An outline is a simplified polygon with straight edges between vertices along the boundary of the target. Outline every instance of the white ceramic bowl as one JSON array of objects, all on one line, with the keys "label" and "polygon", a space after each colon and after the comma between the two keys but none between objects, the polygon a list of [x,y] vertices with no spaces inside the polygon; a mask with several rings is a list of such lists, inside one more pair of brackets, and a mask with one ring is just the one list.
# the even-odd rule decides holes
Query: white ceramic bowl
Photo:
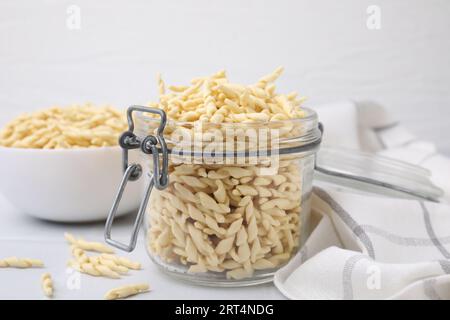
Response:
[{"label": "white ceramic bowl", "polygon": [[[0,191],[12,204],[25,213],[42,219],[61,222],[84,222],[105,219],[111,207],[120,182],[122,177],[121,147],[112,147],[84,149],[63,149],[59,150],[27,149],[10,148],[0,147]],[[137,209],[139,204],[143,180],[142,176],[138,181],[129,182],[117,215],[123,215]],[[131,161],[136,160],[132,152],[130,156]]]}]

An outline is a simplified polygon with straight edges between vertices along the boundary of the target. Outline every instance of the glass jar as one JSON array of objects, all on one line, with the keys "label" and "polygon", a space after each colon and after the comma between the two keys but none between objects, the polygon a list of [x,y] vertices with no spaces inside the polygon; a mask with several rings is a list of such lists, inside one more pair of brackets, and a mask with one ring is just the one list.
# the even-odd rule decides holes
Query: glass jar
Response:
[{"label": "glass jar", "polygon": [[[175,122],[167,119],[165,113],[158,109],[134,106],[128,109],[129,131],[124,133],[119,141],[124,153],[124,177],[106,223],[105,240],[110,244],[126,251],[132,251],[136,245],[139,230],[144,219],[145,245],[152,261],[172,276],[199,284],[213,286],[241,286],[257,284],[271,281],[274,273],[291,259],[302,246],[310,233],[310,200],[315,170],[319,181],[332,183],[341,187],[382,195],[401,196],[436,201],[443,193],[429,181],[429,174],[421,169],[395,160],[342,150],[324,150],[317,156],[323,130],[315,112],[304,108],[304,118],[260,123],[229,123]],[[147,179],[147,186],[137,216],[129,245],[111,239],[111,226],[127,182],[138,179],[144,172]],[[141,164],[128,164],[128,150],[140,148],[143,155]]]},{"label": "glass jar", "polygon": [[[151,259],[165,271],[176,277],[204,285],[227,286],[241,286],[271,281],[275,271],[287,263],[303,245],[309,233],[310,200],[314,168],[315,154],[322,139],[316,113],[306,108],[304,118],[263,123],[228,123],[176,122],[163,118],[164,125],[163,132],[159,138],[157,132],[161,125],[161,111],[158,117],[152,117],[150,108],[138,108],[135,119],[129,112],[130,129],[136,134],[125,134],[130,145],[140,140],[144,156],[141,166],[151,184],[156,183],[147,203],[140,205],[145,212],[146,247]],[[153,136],[155,145],[164,140],[167,150],[166,169],[160,153],[147,152],[142,146],[149,142]],[[166,170],[168,180],[156,185],[163,170]],[[127,146],[124,138],[120,146]]]},{"label": "glass jar", "polygon": [[[232,286],[254,284],[270,281],[275,271],[289,261],[306,240],[309,230],[310,198],[314,166],[314,157],[321,135],[318,129],[317,115],[308,109],[305,118],[266,124],[252,123],[242,124],[180,123],[168,121],[165,131],[165,139],[170,150],[168,170],[169,184],[164,190],[154,190],[151,195],[145,217],[146,247],[151,259],[165,271],[181,278],[206,285]],[[137,116],[136,129],[138,137],[143,138],[154,131],[160,121],[142,114]],[[146,156],[144,168],[153,168],[152,160]],[[271,153],[275,144],[279,145],[277,152]]]}]

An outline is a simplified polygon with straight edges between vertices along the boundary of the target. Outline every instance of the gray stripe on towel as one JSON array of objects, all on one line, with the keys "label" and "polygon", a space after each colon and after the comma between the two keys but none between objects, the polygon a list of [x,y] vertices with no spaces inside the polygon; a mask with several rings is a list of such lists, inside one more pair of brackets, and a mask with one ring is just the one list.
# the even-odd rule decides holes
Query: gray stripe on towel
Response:
[{"label": "gray stripe on towel", "polygon": [[437,237],[432,226],[430,215],[428,210],[423,202],[419,202],[422,209],[426,230],[431,240],[435,246],[447,260],[448,259],[450,258],[450,254],[442,244]]},{"label": "gray stripe on towel", "polygon": [[343,299],[346,300],[353,300],[354,298],[353,293],[353,289],[352,276],[355,265],[360,261],[364,259],[369,259],[364,255],[359,254],[357,255],[351,256],[346,262],[343,269],[343,277],[342,281],[343,287]]},{"label": "gray stripe on towel", "polygon": [[450,274],[450,261],[448,260],[439,260],[438,262],[440,265],[442,269],[446,274]]},{"label": "gray stripe on towel", "polygon": [[423,281],[423,286],[424,292],[427,297],[432,300],[443,300],[437,292],[435,288],[436,280],[437,279],[428,279]]},{"label": "gray stripe on towel", "polygon": [[327,192],[320,188],[315,187],[313,191],[315,194],[329,205],[349,228],[362,243],[365,247],[369,256],[373,259],[375,258],[375,254],[372,242],[371,241],[367,234],[361,226],[351,217],[349,213],[340,206]]},{"label": "gray stripe on towel", "polygon": [[[373,234],[377,235],[386,239],[393,243],[400,245],[407,246],[433,246],[436,244],[432,240],[428,238],[408,237],[400,236],[392,233],[383,229],[370,225],[361,225],[361,227],[366,233]],[[441,237],[437,238],[441,243],[450,244],[450,236]]]}]

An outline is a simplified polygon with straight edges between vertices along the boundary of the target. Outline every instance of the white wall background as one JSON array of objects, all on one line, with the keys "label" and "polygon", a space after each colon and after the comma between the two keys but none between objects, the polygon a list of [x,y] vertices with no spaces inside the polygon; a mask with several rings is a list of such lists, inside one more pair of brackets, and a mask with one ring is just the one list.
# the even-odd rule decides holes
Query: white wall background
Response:
[{"label": "white wall background", "polygon": [[[310,98],[309,105],[349,98],[376,100],[385,106],[416,133],[436,142],[441,150],[450,155],[450,142],[448,131],[450,127],[450,0],[267,0],[192,0],[102,1],[76,0],[65,1],[49,0],[0,0],[0,124],[20,112],[50,105],[87,101],[112,103],[123,107],[135,103],[143,103],[155,97],[154,74],[160,70],[168,82],[187,81],[193,76],[210,73],[225,67],[233,79],[239,82],[253,82],[256,78],[279,65],[286,66],[286,73],[278,85],[286,91],[297,90]],[[81,30],[71,30],[66,27],[67,7],[73,3],[81,8]],[[381,8],[381,30],[370,30],[366,27],[367,7],[374,4]]]}]

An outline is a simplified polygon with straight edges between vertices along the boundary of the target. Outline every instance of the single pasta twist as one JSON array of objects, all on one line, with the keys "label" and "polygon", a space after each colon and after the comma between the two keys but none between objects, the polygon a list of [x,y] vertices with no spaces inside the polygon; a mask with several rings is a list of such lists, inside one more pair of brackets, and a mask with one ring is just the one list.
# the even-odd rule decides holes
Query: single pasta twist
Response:
[{"label": "single pasta twist", "polygon": [[72,245],[71,248],[72,255],[76,260],[77,262],[82,263],[87,263],[91,260],[90,259],[86,254],[84,250],[76,246]]},{"label": "single pasta twist", "polygon": [[9,268],[7,267],[14,268],[26,268],[39,267],[43,267],[44,265],[42,261],[37,259],[23,258],[11,257],[9,257],[4,259],[0,259],[0,268]]},{"label": "single pasta twist", "polygon": [[157,75],[157,79],[158,91],[159,95],[161,96],[165,94],[165,84],[161,76],[162,75],[158,73]]},{"label": "single pasta twist", "polygon": [[65,233],[65,238],[70,244],[86,251],[93,251],[101,253],[114,253],[114,250],[106,245],[102,243],[98,242],[90,242],[86,241],[83,239],[79,238],[79,239],[75,238],[72,234],[69,233]]},{"label": "single pasta twist", "polygon": [[110,300],[124,298],[141,293],[149,291],[149,285],[147,284],[134,284],[132,285],[126,285],[121,287],[115,288],[109,291],[105,294],[105,299]]},{"label": "single pasta twist", "polygon": [[112,261],[116,264],[133,270],[140,270],[141,268],[141,263],[132,261],[123,257],[119,257],[111,254],[101,254],[100,257],[104,260],[108,260]]},{"label": "single pasta twist", "polygon": [[53,295],[53,282],[50,274],[48,273],[44,273],[41,277],[41,281],[42,287],[44,294],[48,297],[52,297]]}]

